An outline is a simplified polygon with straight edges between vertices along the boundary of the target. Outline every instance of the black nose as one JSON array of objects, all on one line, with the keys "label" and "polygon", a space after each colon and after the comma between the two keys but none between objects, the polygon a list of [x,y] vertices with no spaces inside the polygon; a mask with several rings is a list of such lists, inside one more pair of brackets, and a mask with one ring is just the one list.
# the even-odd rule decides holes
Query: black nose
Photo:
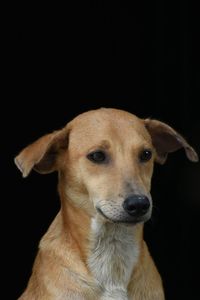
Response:
[{"label": "black nose", "polygon": [[147,197],[143,195],[132,195],[128,197],[127,197],[123,203],[123,207],[124,209],[129,215],[134,216],[141,216],[145,214],[149,209],[150,205],[150,201],[149,201],[148,197]]}]

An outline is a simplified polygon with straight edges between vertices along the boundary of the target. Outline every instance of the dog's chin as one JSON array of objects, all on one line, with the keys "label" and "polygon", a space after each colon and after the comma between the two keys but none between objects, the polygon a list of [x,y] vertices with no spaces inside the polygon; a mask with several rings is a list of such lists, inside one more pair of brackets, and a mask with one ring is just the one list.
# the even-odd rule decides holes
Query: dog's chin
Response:
[{"label": "dog's chin", "polygon": [[139,223],[143,223],[149,220],[151,216],[151,214],[150,213],[146,213],[145,215],[138,217],[125,216],[123,217],[117,218],[108,216],[98,207],[96,207],[97,212],[106,220],[111,223],[120,223],[130,225],[134,225]]}]

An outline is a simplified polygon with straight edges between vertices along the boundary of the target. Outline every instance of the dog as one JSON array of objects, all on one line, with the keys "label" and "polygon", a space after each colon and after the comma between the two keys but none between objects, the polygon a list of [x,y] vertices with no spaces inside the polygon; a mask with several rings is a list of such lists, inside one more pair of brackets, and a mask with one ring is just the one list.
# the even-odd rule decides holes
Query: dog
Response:
[{"label": "dog", "polygon": [[150,191],[154,161],[164,164],[168,154],[177,150],[183,148],[189,160],[194,162],[198,161],[198,155],[182,136],[165,123],[152,119],[141,119],[130,113],[121,110],[108,108],[102,108],[83,113],[71,121],[62,129],[46,135],[24,149],[15,159],[15,163],[22,173],[23,177],[27,177],[32,169],[43,174],[58,171],[58,188],[61,201],[61,209],[46,233],[40,241],[39,250],[33,268],[32,274],[26,289],[19,299],[24,300],[62,300],[66,299],[77,300],[164,300],[164,294],[162,281],[143,239],[143,224],[151,217],[152,209],[152,202]]}]

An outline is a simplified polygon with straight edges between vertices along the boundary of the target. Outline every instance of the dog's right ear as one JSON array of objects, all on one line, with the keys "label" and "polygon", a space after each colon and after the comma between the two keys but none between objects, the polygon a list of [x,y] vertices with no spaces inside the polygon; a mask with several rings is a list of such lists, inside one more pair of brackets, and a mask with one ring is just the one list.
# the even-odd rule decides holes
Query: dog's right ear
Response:
[{"label": "dog's right ear", "polygon": [[45,135],[34,142],[21,151],[14,161],[17,166],[22,173],[23,177],[27,177],[31,171],[33,169],[40,173],[44,174],[52,172],[57,170],[57,159],[58,155],[62,150],[66,149],[68,145],[68,141],[69,129],[66,127],[62,129],[49,134]]}]

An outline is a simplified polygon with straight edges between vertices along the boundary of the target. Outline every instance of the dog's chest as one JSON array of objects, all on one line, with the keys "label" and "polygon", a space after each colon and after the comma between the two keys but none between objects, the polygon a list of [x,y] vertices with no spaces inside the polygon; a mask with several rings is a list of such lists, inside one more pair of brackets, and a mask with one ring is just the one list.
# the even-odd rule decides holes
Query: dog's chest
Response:
[{"label": "dog's chest", "polygon": [[99,223],[96,219],[93,219],[92,224],[92,228],[91,251],[90,256],[88,262],[90,269],[93,275],[97,281],[104,295],[101,299],[127,299],[127,288],[130,278],[133,269],[137,262],[139,251],[138,246],[134,237],[134,232],[133,228],[127,227],[123,225],[111,224],[110,223],[104,224]]}]

